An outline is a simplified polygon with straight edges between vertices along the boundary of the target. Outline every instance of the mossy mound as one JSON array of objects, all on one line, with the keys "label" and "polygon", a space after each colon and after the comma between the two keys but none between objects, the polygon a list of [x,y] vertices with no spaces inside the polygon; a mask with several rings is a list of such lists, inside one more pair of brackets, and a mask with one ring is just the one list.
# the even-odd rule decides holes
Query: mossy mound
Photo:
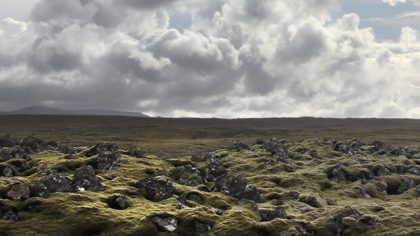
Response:
[{"label": "mossy mound", "polygon": [[[231,147],[192,157],[166,159],[152,155],[127,155],[131,152],[119,150],[115,147],[101,150],[101,146],[77,148],[78,152],[69,155],[53,149],[31,152],[29,159],[20,161],[27,164],[30,171],[20,171],[17,159],[8,159],[0,163],[0,168],[11,168],[12,174],[0,178],[0,235],[420,235],[419,215],[420,209],[419,194],[416,188],[420,183],[419,162],[413,152],[398,152],[391,150],[378,150],[377,146],[356,141],[338,143],[327,140],[307,140],[290,143],[283,141],[272,140],[251,145],[236,144]],[[13,185],[39,183],[52,173],[73,182],[70,190],[63,192],[55,191],[44,197],[26,197],[20,201],[10,199],[9,192]],[[114,159],[106,170],[97,169],[88,171],[95,181],[100,181],[100,188],[94,191],[83,188],[73,188],[73,183],[89,186],[85,178],[74,182],[76,170],[82,167],[94,168],[102,152],[111,152]]]}]

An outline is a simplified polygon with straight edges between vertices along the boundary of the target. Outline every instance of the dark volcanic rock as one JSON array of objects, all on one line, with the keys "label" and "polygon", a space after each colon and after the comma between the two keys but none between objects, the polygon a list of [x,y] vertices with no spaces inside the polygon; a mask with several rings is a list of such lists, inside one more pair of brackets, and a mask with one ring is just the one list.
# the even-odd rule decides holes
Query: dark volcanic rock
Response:
[{"label": "dark volcanic rock", "polygon": [[261,146],[269,152],[274,156],[274,155],[278,157],[288,158],[289,156],[288,149],[287,151],[286,141],[278,141],[278,140],[274,138],[269,141],[266,142]]},{"label": "dark volcanic rock", "polygon": [[208,152],[203,152],[198,155],[194,155],[191,157],[191,161],[198,162],[204,162],[212,158],[213,158],[212,154]]},{"label": "dark volcanic rock", "polygon": [[103,151],[104,152],[101,151],[98,155],[96,163],[96,168],[99,170],[110,170],[115,167],[117,163],[119,158],[119,154],[117,152]]},{"label": "dark volcanic rock", "polygon": [[128,155],[139,158],[144,158],[146,153],[144,150],[137,148],[133,148],[127,151],[127,153]]},{"label": "dark volcanic rock", "polygon": [[337,164],[328,168],[326,172],[329,179],[336,179],[342,181],[352,181],[352,182],[360,180],[367,180],[372,179],[375,177],[374,173],[369,170],[365,169],[362,169],[350,172],[346,171],[346,169],[341,164]]},{"label": "dark volcanic rock", "polygon": [[372,171],[375,176],[383,176],[391,174],[391,171],[387,168],[382,165],[377,165],[371,168]]},{"label": "dark volcanic rock", "polygon": [[0,153],[0,157],[1,157],[6,160],[17,158],[24,159],[30,159],[30,155],[22,148],[18,146],[14,146],[16,147],[6,147],[1,149]]},{"label": "dark volcanic rock", "polygon": [[405,192],[409,189],[415,186],[413,179],[405,177],[401,178],[390,179],[386,181],[387,185],[386,193],[393,195],[397,195],[401,194]]},{"label": "dark volcanic rock", "polygon": [[244,150],[248,150],[249,148],[249,146],[247,144],[239,142],[236,142],[232,144],[229,148],[229,150],[239,151]]},{"label": "dark volcanic rock", "polygon": [[49,196],[50,192],[47,187],[47,186],[40,182],[36,183],[34,183],[30,185],[30,193],[31,197],[38,197],[47,198]]},{"label": "dark volcanic rock", "polygon": [[215,183],[215,187],[216,191],[219,191],[224,193],[227,195],[240,199],[253,200],[251,201],[259,202],[260,198],[260,194],[257,188],[248,183],[248,181],[242,176],[230,176],[226,175],[218,178],[217,179]]},{"label": "dark volcanic rock", "polygon": [[139,181],[135,183],[135,187],[140,188],[144,188],[146,191],[146,198],[152,201],[161,201],[171,197],[173,193],[174,189],[172,183],[172,182],[161,179],[159,179],[155,177],[149,177],[147,178]]},{"label": "dark volcanic rock", "polygon": [[97,192],[95,191],[100,191],[102,190],[102,186],[99,179],[98,178],[95,173],[95,171],[92,166],[82,166],[75,171],[72,183],[72,189],[75,191],[86,191],[84,190],[92,191]]},{"label": "dark volcanic rock", "polygon": [[346,142],[334,142],[332,143],[333,149],[334,151],[341,152],[347,154],[356,155],[354,154],[362,153],[363,150],[362,150],[364,146],[368,145],[367,144],[357,139]]},{"label": "dark volcanic rock", "polygon": [[189,186],[195,186],[205,183],[200,175],[201,174],[199,170],[194,167],[190,165],[185,165],[187,166],[182,166],[176,167],[169,172],[168,175],[171,179],[181,184]]},{"label": "dark volcanic rock", "polygon": [[176,217],[172,216],[153,216],[152,218],[151,216],[151,221],[154,223],[157,228],[159,232],[173,232],[177,229],[179,221]]},{"label": "dark volcanic rock", "polygon": [[347,180],[347,174],[344,168],[341,164],[338,164],[328,168],[327,171],[327,175],[329,179],[334,179],[332,178],[343,181]]},{"label": "dark volcanic rock", "polygon": [[277,218],[287,218],[287,213],[282,209],[272,209],[268,210],[259,210],[259,214],[261,219],[261,221],[271,221]]},{"label": "dark volcanic rock", "polygon": [[313,207],[317,208],[321,207],[321,205],[317,199],[315,198],[317,197],[305,195],[301,195],[298,200],[298,201],[306,204]]},{"label": "dark volcanic rock", "polygon": [[213,181],[217,178],[221,176],[227,175],[228,173],[227,169],[224,166],[221,159],[217,158],[212,158],[207,160],[208,164],[208,165],[200,169],[200,173],[203,178],[204,179],[208,181]]},{"label": "dark volcanic rock", "polygon": [[104,143],[102,144],[98,144],[92,147],[88,150],[87,150],[85,154],[88,158],[89,157],[99,154],[101,152],[107,152],[116,153],[118,150],[118,146],[115,144],[108,143]]},{"label": "dark volcanic rock", "polygon": [[117,195],[119,196],[112,196],[106,200],[107,203],[111,208],[119,210],[123,210],[128,208],[128,205],[126,201],[123,196]]},{"label": "dark volcanic rock", "polygon": [[7,192],[7,197],[12,200],[24,200],[29,198],[30,196],[30,185],[27,183],[17,183],[19,184],[14,184]]},{"label": "dark volcanic rock", "polygon": [[17,221],[18,219],[17,213],[17,209],[13,207],[0,203],[0,217],[2,220],[11,221]]},{"label": "dark volcanic rock", "polygon": [[71,190],[71,180],[64,176],[54,173],[48,175],[41,180],[41,183],[45,185],[50,193],[61,192],[70,192]]},{"label": "dark volcanic rock", "polygon": [[388,155],[393,156],[405,156],[410,159],[414,157],[418,152],[417,150],[414,150],[406,148],[398,147],[393,149],[388,152]]},{"label": "dark volcanic rock", "polygon": [[211,231],[212,227],[210,224],[197,220],[195,220],[194,223],[194,225],[196,233],[202,234]]},{"label": "dark volcanic rock", "polygon": [[416,198],[420,198],[420,185],[417,185],[416,188],[415,193],[416,191]]},{"label": "dark volcanic rock", "polygon": [[5,147],[11,147],[17,145],[18,143],[13,140],[12,140],[10,135],[2,135],[4,136],[0,136],[0,148]]},{"label": "dark volcanic rock", "polygon": [[64,154],[75,154],[77,153],[77,149],[66,144],[58,144],[58,151]]},{"label": "dark volcanic rock", "polygon": [[409,178],[404,178],[404,179],[400,185],[399,186],[396,192],[397,194],[401,194],[413,187],[415,186],[415,184],[413,180]]},{"label": "dark volcanic rock", "polygon": [[0,166],[0,176],[7,177],[12,177],[13,175],[13,169],[10,167],[6,165],[4,166]]},{"label": "dark volcanic rock", "polygon": [[20,146],[25,149],[28,153],[36,153],[44,151],[53,149],[53,147],[48,143],[41,139],[33,137],[27,137],[21,141]]},{"label": "dark volcanic rock", "polygon": [[23,172],[30,169],[32,166],[26,161],[28,160],[22,159],[16,159],[12,160],[9,160],[8,163],[9,165],[14,167],[16,171]]}]

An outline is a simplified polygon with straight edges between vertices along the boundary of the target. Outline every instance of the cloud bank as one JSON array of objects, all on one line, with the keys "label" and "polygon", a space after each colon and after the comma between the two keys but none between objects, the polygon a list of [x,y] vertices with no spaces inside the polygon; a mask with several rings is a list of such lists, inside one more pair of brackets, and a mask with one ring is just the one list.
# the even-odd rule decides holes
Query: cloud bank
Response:
[{"label": "cloud bank", "polygon": [[[23,22],[8,17],[0,21],[0,110],[36,104],[70,108],[97,108],[141,111],[151,115],[172,116],[229,117],[317,116],[340,117],[403,117],[420,118],[420,51],[419,32],[409,27],[404,27],[398,40],[384,42],[376,39],[371,28],[360,28],[360,17],[355,14],[347,14],[336,18],[340,4],[334,0],[216,0],[212,1],[196,0],[40,0],[33,9],[30,20]],[[174,28],[171,20],[186,17],[191,18],[187,28]],[[404,1],[385,1],[391,4]]]}]

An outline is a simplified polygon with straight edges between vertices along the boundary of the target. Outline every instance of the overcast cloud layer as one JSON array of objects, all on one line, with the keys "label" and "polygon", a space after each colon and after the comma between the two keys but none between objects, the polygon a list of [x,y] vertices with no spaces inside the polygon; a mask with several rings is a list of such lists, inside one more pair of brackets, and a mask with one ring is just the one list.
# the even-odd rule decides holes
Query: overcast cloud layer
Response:
[{"label": "overcast cloud layer", "polygon": [[[8,109],[31,105],[45,105],[68,108],[95,108],[140,111],[152,115],[173,116],[228,117],[316,116],[333,117],[403,117],[420,118],[420,49],[419,32],[413,27],[401,27],[395,40],[380,40],[373,29],[361,27],[361,18],[355,13],[340,15],[340,2],[333,0],[182,0],[40,0],[33,8],[28,19],[20,20],[11,17],[0,20],[0,109]],[[418,0],[383,0],[384,4],[419,4]],[[415,8],[404,15],[405,19],[420,19],[420,8]]]}]

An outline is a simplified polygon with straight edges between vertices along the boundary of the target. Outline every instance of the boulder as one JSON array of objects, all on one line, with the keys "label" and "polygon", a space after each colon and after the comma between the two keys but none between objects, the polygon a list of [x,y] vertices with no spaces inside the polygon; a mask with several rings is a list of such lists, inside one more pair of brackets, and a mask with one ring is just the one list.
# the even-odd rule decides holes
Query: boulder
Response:
[{"label": "boulder", "polygon": [[119,210],[123,210],[128,208],[128,205],[126,201],[123,196],[119,195],[115,196],[112,196],[106,200],[107,203],[111,208]]},{"label": "boulder", "polygon": [[198,155],[194,155],[191,157],[191,161],[198,162],[204,162],[212,158],[213,158],[212,154],[208,152],[203,152]]},{"label": "boulder", "polygon": [[210,224],[203,222],[199,220],[194,220],[194,222],[195,232],[199,234],[203,234],[211,231],[212,227]]},{"label": "boulder", "polygon": [[306,195],[303,195],[299,196],[299,197],[298,201],[306,204],[313,207],[317,208],[321,207],[321,206],[320,202],[315,198],[317,197]]},{"label": "boulder", "polygon": [[59,144],[58,147],[58,151],[64,154],[75,154],[77,153],[77,149],[66,144]]},{"label": "boulder", "polygon": [[420,185],[417,185],[415,191],[417,200],[418,199],[420,198]]},{"label": "boulder", "polygon": [[12,177],[13,175],[13,169],[10,167],[6,165],[4,166],[0,166],[0,176],[7,177]]},{"label": "boulder", "polygon": [[43,178],[40,182],[45,185],[50,193],[61,192],[70,192],[71,190],[71,180],[68,178],[61,175],[55,173],[51,173]]},{"label": "boulder", "polygon": [[73,180],[71,184],[73,190],[76,191],[91,191],[95,192],[100,191],[103,189],[99,179],[98,178],[95,173],[95,171],[93,167],[89,165],[87,166],[83,166],[77,169],[76,170],[74,174]]},{"label": "boulder", "polygon": [[217,178],[221,176],[227,175],[228,173],[227,169],[226,169],[222,163],[221,159],[217,158],[213,157],[215,158],[208,159],[207,162],[208,162],[207,166],[204,167],[199,169],[200,170],[200,174],[202,177],[204,179],[208,181],[213,181]]},{"label": "boulder", "polygon": [[105,151],[101,151],[98,155],[96,162],[96,168],[99,170],[109,170],[113,169],[116,165],[117,163],[119,158],[119,154],[116,152]]},{"label": "boulder", "polygon": [[236,142],[232,144],[228,149],[232,151],[232,150],[235,151],[248,150],[249,148],[250,147],[246,144],[241,142]]},{"label": "boulder", "polygon": [[335,179],[343,181],[346,181],[347,179],[347,174],[344,168],[341,164],[337,164],[337,165],[332,166],[327,169],[327,175],[329,179]]},{"label": "boulder", "polygon": [[31,197],[36,197],[47,198],[49,196],[50,192],[45,184],[41,183],[42,182],[38,182],[30,185],[30,193]]},{"label": "boulder", "polygon": [[5,147],[11,147],[17,145],[17,143],[13,140],[12,140],[10,135],[6,134],[7,135],[0,136],[0,148]]},{"label": "boulder", "polygon": [[138,158],[144,158],[146,153],[144,150],[137,148],[131,148],[133,149],[129,149],[127,152],[128,155],[131,156]]},{"label": "boulder", "polygon": [[277,208],[279,209],[272,209],[266,210],[268,209],[261,210],[261,209],[258,211],[261,219],[261,221],[271,221],[277,218],[283,218],[283,219],[287,218],[287,214],[283,209]]},{"label": "boulder", "polygon": [[31,153],[36,153],[52,149],[52,146],[48,144],[48,143],[41,139],[33,137],[27,137],[21,141],[20,146],[25,149],[26,152]]},{"label": "boulder", "polygon": [[159,232],[173,232],[177,229],[179,221],[176,217],[172,216],[152,216],[151,219],[152,223],[156,226]]},{"label": "boulder", "polygon": [[28,162],[27,160],[23,159],[12,159],[14,160],[9,160],[8,163],[11,166],[16,170],[19,172],[25,172],[27,170],[31,169],[32,167]]},{"label": "boulder", "polygon": [[289,155],[286,144],[286,141],[278,141],[278,140],[274,138],[269,141],[265,142],[262,146],[266,151],[270,152],[273,156],[287,158],[289,157]]},{"label": "boulder", "polygon": [[215,184],[215,190],[223,193],[230,196],[240,199],[253,200],[251,201],[259,202],[260,198],[260,194],[257,188],[248,183],[245,177],[241,176],[230,176],[226,175],[217,178]]},{"label": "boulder", "polygon": [[108,143],[101,143],[103,144],[98,144],[92,147],[88,150],[85,153],[86,156],[89,157],[96,155],[97,155],[101,152],[109,152],[113,153],[118,152],[118,147],[116,144]]},{"label": "boulder", "polygon": [[187,166],[182,166],[176,167],[169,172],[168,175],[172,180],[177,182],[178,183],[189,186],[195,186],[205,183],[200,175],[201,174],[199,170],[194,167],[190,165],[185,165]]},{"label": "boulder", "polygon": [[374,166],[373,166],[371,170],[372,170],[373,174],[376,176],[383,176],[391,174],[391,171],[387,168],[382,165],[376,165]]},{"label": "boulder", "polygon": [[401,194],[405,192],[411,188],[415,186],[415,184],[413,180],[409,178],[404,178],[404,179],[400,185],[399,186],[396,192],[397,194]]},{"label": "boulder", "polygon": [[0,157],[4,159],[4,160],[15,159],[23,159],[27,160],[30,159],[30,155],[22,148],[18,146],[13,146],[15,147],[6,147],[1,149],[0,152]]},{"label": "boulder", "polygon": [[174,189],[171,181],[168,181],[163,179],[159,179],[155,177],[148,177],[135,183],[135,187],[145,189],[146,193],[146,198],[152,201],[158,202],[166,199],[171,197],[173,193]]},{"label": "boulder", "polygon": [[9,198],[11,200],[25,200],[29,198],[30,196],[30,185],[27,183],[18,183],[18,184],[11,185],[13,186],[7,191],[7,198]]},{"label": "boulder", "polygon": [[18,219],[17,213],[17,209],[13,207],[0,203],[0,217],[2,220],[11,221],[17,221]]},{"label": "boulder", "polygon": [[410,168],[409,166],[407,172],[414,175],[420,175],[420,167],[418,166],[411,166]]}]

